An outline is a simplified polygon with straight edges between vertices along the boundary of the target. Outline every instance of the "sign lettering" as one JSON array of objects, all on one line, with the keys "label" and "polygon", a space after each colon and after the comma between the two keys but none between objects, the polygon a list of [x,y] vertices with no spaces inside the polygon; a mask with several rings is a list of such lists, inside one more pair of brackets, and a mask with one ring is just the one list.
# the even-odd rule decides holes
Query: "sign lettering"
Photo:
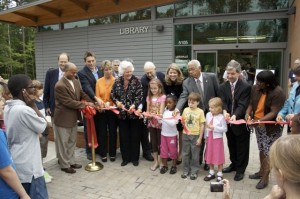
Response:
[{"label": "sign lettering", "polygon": [[120,28],[120,35],[138,34],[143,34],[148,32],[149,26],[140,26],[138,27],[132,27],[124,28]]}]

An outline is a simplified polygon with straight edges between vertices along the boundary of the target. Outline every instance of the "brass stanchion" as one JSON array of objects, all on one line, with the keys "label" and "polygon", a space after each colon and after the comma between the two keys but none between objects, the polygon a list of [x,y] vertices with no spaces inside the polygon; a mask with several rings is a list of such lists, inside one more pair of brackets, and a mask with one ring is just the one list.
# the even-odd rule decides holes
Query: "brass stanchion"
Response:
[{"label": "brass stanchion", "polygon": [[91,144],[92,148],[91,146],[92,154],[92,162],[86,165],[85,170],[92,172],[102,170],[104,166],[99,162],[96,162],[95,159],[95,154],[94,141],[94,137],[92,132],[91,134]]}]

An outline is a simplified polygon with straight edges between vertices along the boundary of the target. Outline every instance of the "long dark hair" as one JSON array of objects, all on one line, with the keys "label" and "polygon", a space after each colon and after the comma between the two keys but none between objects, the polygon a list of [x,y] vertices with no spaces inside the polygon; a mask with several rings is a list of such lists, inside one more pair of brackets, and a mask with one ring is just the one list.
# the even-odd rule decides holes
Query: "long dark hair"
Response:
[{"label": "long dark hair", "polygon": [[273,72],[268,70],[264,70],[266,71],[262,71],[258,73],[256,77],[257,81],[262,82],[266,84],[266,88],[270,90],[272,90],[276,88],[279,84],[277,81],[275,76]]}]

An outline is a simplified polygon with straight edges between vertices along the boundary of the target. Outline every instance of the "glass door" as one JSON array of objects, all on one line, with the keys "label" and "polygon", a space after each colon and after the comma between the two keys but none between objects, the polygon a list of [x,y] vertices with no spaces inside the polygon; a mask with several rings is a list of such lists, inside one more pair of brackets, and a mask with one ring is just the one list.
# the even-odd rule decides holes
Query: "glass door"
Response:
[{"label": "glass door", "polygon": [[201,70],[202,72],[206,72],[217,73],[217,51],[196,51],[196,58],[201,64]]},{"label": "glass door", "polygon": [[[280,84],[282,83],[281,79],[282,81],[283,62],[283,50],[259,50],[258,53],[258,64],[257,68],[263,70],[273,70],[275,74],[277,80]],[[257,70],[256,75],[259,71],[261,70]]]}]

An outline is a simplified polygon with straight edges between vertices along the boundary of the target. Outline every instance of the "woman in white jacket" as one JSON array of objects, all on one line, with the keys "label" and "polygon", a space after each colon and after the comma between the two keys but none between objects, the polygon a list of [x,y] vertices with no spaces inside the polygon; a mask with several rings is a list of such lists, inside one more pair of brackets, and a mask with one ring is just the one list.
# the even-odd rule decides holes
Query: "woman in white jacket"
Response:
[{"label": "woman in white jacket", "polygon": [[225,162],[224,148],[223,139],[223,135],[227,130],[227,125],[224,117],[222,113],[222,100],[217,97],[209,100],[209,108],[210,112],[207,113],[206,118],[206,128],[205,132],[206,144],[206,148],[205,159],[210,168],[209,174],[204,178],[204,181],[209,181],[215,178],[214,165],[218,165],[217,181],[223,180],[223,175],[222,173],[223,165]]}]

